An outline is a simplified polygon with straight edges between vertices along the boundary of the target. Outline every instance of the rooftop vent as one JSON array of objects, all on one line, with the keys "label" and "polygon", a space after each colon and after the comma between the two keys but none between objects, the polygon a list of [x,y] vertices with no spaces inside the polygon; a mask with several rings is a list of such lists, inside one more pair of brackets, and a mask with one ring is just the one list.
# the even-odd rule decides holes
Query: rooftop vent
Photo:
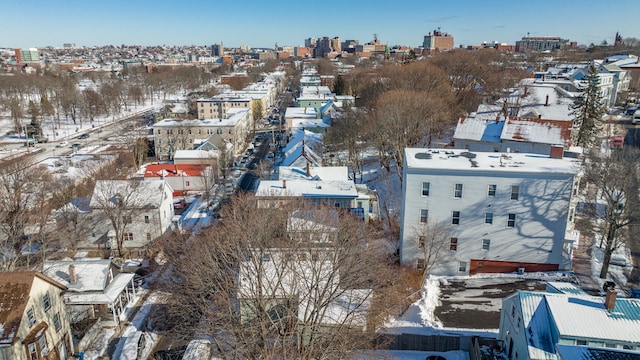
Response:
[{"label": "rooftop vent", "polygon": [[432,155],[429,153],[416,153],[415,156],[416,159],[432,159]]}]

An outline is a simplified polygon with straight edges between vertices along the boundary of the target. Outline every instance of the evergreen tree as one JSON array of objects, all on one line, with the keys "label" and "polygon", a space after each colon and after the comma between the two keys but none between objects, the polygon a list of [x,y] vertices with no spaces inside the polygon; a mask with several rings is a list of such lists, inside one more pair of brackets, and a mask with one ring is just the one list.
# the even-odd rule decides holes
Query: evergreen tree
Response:
[{"label": "evergreen tree", "polygon": [[345,90],[345,85],[344,80],[341,75],[337,75],[337,76],[334,81],[333,88],[334,93],[337,95],[343,95]]},{"label": "evergreen tree", "polygon": [[571,107],[572,113],[575,117],[574,124],[574,130],[577,130],[577,134],[574,134],[574,142],[577,146],[588,147],[594,143],[603,126],[604,122],[603,117],[607,111],[600,93],[599,79],[597,75],[597,70],[594,64],[591,64],[587,75],[585,79],[586,85],[580,90],[580,94],[576,99]]}]

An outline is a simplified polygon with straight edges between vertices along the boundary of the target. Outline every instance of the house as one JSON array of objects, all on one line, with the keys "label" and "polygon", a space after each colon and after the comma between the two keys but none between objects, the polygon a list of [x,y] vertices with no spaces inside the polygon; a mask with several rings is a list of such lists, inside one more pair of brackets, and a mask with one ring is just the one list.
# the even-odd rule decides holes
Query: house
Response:
[{"label": "house", "polygon": [[[633,359],[640,357],[640,299],[618,297],[615,289],[607,288],[605,297],[588,295],[576,287],[569,284],[550,283],[547,292],[519,291],[502,300],[499,339],[503,341],[508,359]],[[575,354],[592,353],[610,354],[602,357],[582,357]]]},{"label": "house", "polygon": [[121,268],[110,259],[94,259],[89,258],[76,260],[48,260],[43,263],[43,273],[65,286],[68,290],[64,295],[64,301],[67,306],[67,310],[74,322],[82,321],[87,318],[94,319],[101,318],[108,324],[118,324],[124,311],[125,306],[136,299],[138,288],[133,281],[135,274],[131,273],[122,273]]},{"label": "house", "polygon": [[379,216],[377,193],[373,190],[368,189],[366,185],[356,184],[348,178],[348,167],[330,167],[312,166],[308,163],[303,166],[278,166],[278,180],[261,180],[256,193],[258,207],[279,206],[290,203],[300,198],[308,199],[316,203],[323,203],[333,207],[347,209],[366,222]]},{"label": "house", "polygon": [[319,111],[312,107],[289,107],[285,110],[284,119],[286,134],[292,133],[292,129],[299,129],[303,128],[307,129],[313,127],[322,126],[323,122],[318,115]]},{"label": "house", "polygon": [[202,192],[213,186],[215,178],[215,170],[210,166],[195,164],[146,164],[144,172],[144,180],[155,180],[162,179],[170,186],[173,191],[173,196],[182,196],[189,192]]},{"label": "house", "polygon": [[[276,321],[282,322],[287,331],[306,331],[305,326],[328,328],[339,327],[366,328],[366,317],[373,293],[372,289],[344,288],[341,281],[337,262],[340,257],[336,252],[341,251],[336,247],[339,217],[337,211],[321,212],[310,210],[299,210],[293,212],[287,222],[286,228],[292,245],[272,248],[249,249],[239,265],[239,285],[238,296],[242,323],[248,322],[256,316],[258,311],[264,311]],[[347,266],[343,261],[340,265]]]},{"label": "house", "polygon": [[[515,153],[471,152],[464,150],[406,148],[403,170],[400,244],[399,248],[400,262],[405,265],[423,268],[427,266],[432,267],[430,273],[438,275],[462,275],[491,272],[530,271],[570,270],[572,245],[575,238],[573,227],[579,166],[575,159],[563,158],[561,149],[550,156],[535,154]],[[440,234],[434,244],[426,238],[433,233]]]},{"label": "house", "polygon": [[549,155],[552,146],[560,146],[567,150],[571,147],[571,133],[574,117],[571,112],[571,107],[574,95],[552,84],[539,84],[527,79],[522,81],[522,86],[510,93],[510,95],[493,105],[481,104],[476,112],[459,120],[453,138],[453,144],[454,148],[486,152],[514,152],[533,153]]},{"label": "house", "polygon": [[74,352],[72,345],[69,320],[63,299],[63,295],[67,289],[64,285],[40,273],[32,271],[23,272],[0,272],[0,358],[16,360],[51,359],[69,359]]},{"label": "house", "polygon": [[174,214],[173,205],[173,190],[164,180],[98,180],[95,185],[93,194],[90,202],[91,212],[101,214],[102,220],[110,225],[107,234],[94,234],[99,238],[103,239],[106,247],[112,249],[117,249],[117,235],[121,236],[122,248],[131,251],[144,249],[152,240],[159,237],[172,227],[171,220]]},{"label": "house", "polygon": [[233,145],[233,150],[238,156],[243,150],[245,145],[245,141],[249,133],[252,121],[249,109],[243,108],[229,108],[225,118],[185,120],[175,119],[165,119],[158,122],[153,125],[153,134],[156,154],[159,159],[171,159],[177,150],[186,149],[193,149],[199,144],[209,139],[212,139],[217,136],[222,142],[227,142]]}]

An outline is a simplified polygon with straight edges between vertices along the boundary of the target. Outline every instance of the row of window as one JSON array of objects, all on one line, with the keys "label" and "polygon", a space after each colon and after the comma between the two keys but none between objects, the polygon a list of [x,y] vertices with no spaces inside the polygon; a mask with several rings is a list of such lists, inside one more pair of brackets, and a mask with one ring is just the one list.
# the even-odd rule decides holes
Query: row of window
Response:
[{"label": "row of window", "polygon": [[[459,225],[461,220],[461,211],[452,211],[451,224],[455,225]],[[516,219],[516,213],[510,213],[507,215],[507,219],[506,226],[509,227],[515,227]],[[420,223],[426,224],[428,221],[428,209],[420,209]],[[493,224],[494,220],[494,214],[486,212],[484,218],[484,224]]]},{"label": "row of window", "polygon": [[[459,184],[454,184],[453,193],[453,197],[458,199],[462,198],[463,194],[463,184],[457,183]],[[511,187],[510,200],[519,200],[519,191],[520,193],[519,185],[512,185]],[[495,197],[497,190],[497,184],[489,184],[487,190],[487,197]],[[422,182],[422,188],[421,192],[422,196],[430,196],[430,182]]]},{"label": "row of window", "polygon": [[[211,135],[213,134],[213,129],[206,129],[206,134]],[[180,135],[184,134],[184,129],[177,129],[177,134],[181,134]],[[156,136],[161,134],[161,130],[156,128],[155,132]],[[223,134],[223,129],[216,129],[216,133],[219,134]],[[173,129],[167,129],[166,131],[169,135],[173,134]],[[198,129],[196,134],[201,135],[202,133],[202,129]],[[187,128],[188,134],[192,134],[192,130]],[[232,134],[232,130],[230,129],[229,128],[228,133],[228,134]]]},{"label": "row of window", "polygon": [[[449,250],[453,251],[457,251],[458,249],[458,238],[454,237],[451,237],[449,243]],[[491,240],[489,239],[482,239],[481,242],[481,249],[484,250],[489,251],[490,249]],[[425,246],[426,240],[426,236],[419,236],[418,239],[418,247],[420,248],[424,248]]]},{"label": "row of window", "polygon": [[[30,307],[26,313],[29,327],[33,327],[37,322],[34,308]],[[47,313],[51,308],[51,303],[49,295],[47,291],[41,298],[43,308]],[[61,329],[61,325],[59,313],[55,313],[53,316],[53,321],[56,332]]]},{"label": "row of window", "polygon": [[[123,241],[133,241],[134,239],[134,234],[130,232],[123,234]],[[152,234],[147,232],[146,235],[146,239],[147,241],[151,241],[152,239]]]}]

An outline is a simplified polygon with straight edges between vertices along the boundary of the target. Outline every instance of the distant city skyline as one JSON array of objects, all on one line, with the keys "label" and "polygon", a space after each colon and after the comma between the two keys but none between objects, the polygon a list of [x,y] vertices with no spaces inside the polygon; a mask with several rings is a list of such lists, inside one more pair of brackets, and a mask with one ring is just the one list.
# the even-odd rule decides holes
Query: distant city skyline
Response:
[{"label": "distant city skyline", "polygon": [[418,47],[422,45],[423,36],[438,28],[454,36],[455,47],[481,44],[485,41],[513,44],[524,36],[556,36],[578,42],[579,45],[600,44],[603,40],[612,45],[616,31],[624,37],[640,37],[640,29],[637,25],[637,15],[640,11],[640,2],[636,0],[621,0],[611,4],[593,0],[577,2],[565,0],[542,0],[527,2],[497,0],[488,2],[457,0],[435,2],[398,0],[393,2],[378,0],[348,2],[328,0],[315,4],[289,0],[260,1],[256,0],[224,1],[207,0],[167,1],[124,1],[34,0],[26,1],[0,2],[4,32],[0,37],[0,48],[62,47],[63,43],[74,43],[78,46],[131,45],[210,45],[223,42],[226,48],[247,45],[253,47],[294,46],[303,45],[306,38],[327,36],[358,40],[362,43],[373,41],[373,33],[378,34],[381,43]]}]

